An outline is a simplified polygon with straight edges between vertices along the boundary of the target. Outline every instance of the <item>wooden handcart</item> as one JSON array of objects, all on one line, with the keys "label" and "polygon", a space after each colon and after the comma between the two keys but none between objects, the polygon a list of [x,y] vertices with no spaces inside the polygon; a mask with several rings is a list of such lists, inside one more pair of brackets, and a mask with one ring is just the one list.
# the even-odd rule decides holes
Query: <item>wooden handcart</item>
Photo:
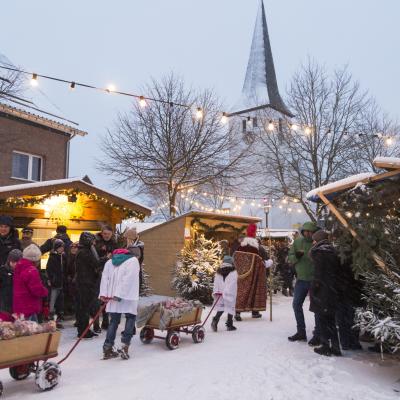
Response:
[{"label": "wooden handcart", "polygon": [[160,336],[155,334],[155,330],[160,330],[160,310],[155,311],[151,318],[142,329],[140,333],[140,338],[143,344],[150,344],[155,338],[165,340],[167,346],[170,350],[174,350],[179,347],[180,339],[180,333],[191,334],[194,343],[200,343],[204,341],[205,335],[204,323],[201,323],[202,307],[196,307],[190,312],[185,314],[180,318],[173,318],[165,329],[167,332],[167,336]]},{"label": "wooden handcart", "polygon": [[[58,348],[61,334],[58,331],[53,333],[45,333],[5,340],[0,340],[0,369],[9,368],[10,376],[16,380],[22,380],[27,378],[31,373],[35,373],[35,383],[40,389],[45,391],[53,389],[58,383],[61,375],[61,369],[57,363],[46,361],[58,355]],[[3,386],[0,380],[0,397],[3,392]],[[42,365],[39,361],[43,361]]]}]

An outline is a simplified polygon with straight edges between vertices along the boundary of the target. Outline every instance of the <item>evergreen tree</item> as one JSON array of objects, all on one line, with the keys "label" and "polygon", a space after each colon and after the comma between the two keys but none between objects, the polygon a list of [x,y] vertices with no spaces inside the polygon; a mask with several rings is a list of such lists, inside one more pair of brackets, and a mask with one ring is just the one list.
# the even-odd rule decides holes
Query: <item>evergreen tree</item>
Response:
[{"label": "evergreen tree", "polygon": [[[365,305],[356,311],[356,323],[362,332],[369,332],[385,348],[395,352],[400,346],[400,248],[399,244],[400,234],[400,188],[397,181],[388,181],[370,186],[362,185],[340,197],[339,208],[359,237],[359,240],[354,239],[348,230],[341,229],[341,233],[338,237],[338,246],[341,251],[342,259],[348,257],[351,252],[353,269],[357,277],[363,280],[363,300]],[[382,259],[385,264],[384,268],[379,267],[373,257],[373,252]]]},{"label": "evergreen tree", "polygon": [[197,240],[193,241],[182,249],[181,254],[175,267],[172,285],[179,295],[186,299],[195,299],[200,301],[205,304],[212,304],[213,279],[216,271],[222,262],[221,258],[222,250],[220,244],[207,239],[202,234]]}]

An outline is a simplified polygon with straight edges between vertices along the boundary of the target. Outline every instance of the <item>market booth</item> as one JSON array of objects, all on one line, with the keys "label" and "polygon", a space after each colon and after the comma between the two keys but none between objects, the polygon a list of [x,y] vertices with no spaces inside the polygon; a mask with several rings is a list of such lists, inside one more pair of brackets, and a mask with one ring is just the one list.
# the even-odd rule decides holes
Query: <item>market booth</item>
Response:
[{"label": "market booth", "polygon": [[145,244],[145,268],[150,277],[150,284],[155,294],[166,295],[175,295],[171,287],[172,271],[180,253],[184,246],[199,235],[204,234],[207,239],[234,241],[240,233],[245,233],[247,226],[251,223],[259,223],[262,219],[254,217],[237,216],[214,213],[193,211],[146,230],[140,234],[140,238]]},{"label": "market booth", "polygon": [[77,241],[82,231],[98,232],[103,224],[114,226],[118,224],[123,220],[129,218],[136,218],[140,220],[151,214],[151,210],[145,206],[117,196],[93,185],[87,176],[82,179],[74,178],[30,183],[0,187],[0,215],[9,215],[14,218],[15,226],[20,229],[27,226],[34,228],[34,235],[33,240],[40,245],[49,238],[54,236],[57,225],[67,225],[68,233],[72,241]]}]

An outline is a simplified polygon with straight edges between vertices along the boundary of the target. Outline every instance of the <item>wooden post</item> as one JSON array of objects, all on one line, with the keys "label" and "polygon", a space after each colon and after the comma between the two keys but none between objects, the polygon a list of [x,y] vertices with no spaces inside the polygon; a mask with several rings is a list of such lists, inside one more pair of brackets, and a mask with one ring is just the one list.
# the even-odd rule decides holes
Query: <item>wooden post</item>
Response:
[{"label": "wooden post", "polygon": [[[360,243],[364,245],[368,246],[352,227],[350,225],[346,219],[342,215],[339,211],[327,198],[323,192],[319,192],[318,195],[330,210],[333,213],[346,229],[348,229],[352,236]],[[400,282],[400,276],[392,271],[387,267],[385,263],[379,255],[374,251],[370,249],[372,257],[378,266],[380,268],[391,278]]]},{"label": "wooden post", "polygon": [[[270,297],[269,295],[270,301],[269,300],[270,305],[270,319],[271,323],[273,319],[272,312],[272,294],[273,296],[272,284],[273,278],[272,273],[273,275],[272,265],[270,269],[270,274],[269,279],[270,277],[270,283],[269,288],[270,286]],[[271,233],[269,228],[268,227],[269,241],[269,255],[271,259],[272,251],[272,246]]]}]

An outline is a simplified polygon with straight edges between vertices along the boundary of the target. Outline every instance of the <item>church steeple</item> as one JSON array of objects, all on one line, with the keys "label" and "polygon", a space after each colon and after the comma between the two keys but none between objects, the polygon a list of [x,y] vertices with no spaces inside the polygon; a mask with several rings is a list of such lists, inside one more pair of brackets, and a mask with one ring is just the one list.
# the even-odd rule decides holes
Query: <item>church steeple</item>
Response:
[{"label": "church steeple", "polygon": [[246,74],[241,96],[240,107],[245,108],[268,104],[273,108],[289,116],[293,116],[281,97],[279,92],[274,65],[267,25],[264,5],[262,0],[260,0],[260,4],[256,20]]}]

